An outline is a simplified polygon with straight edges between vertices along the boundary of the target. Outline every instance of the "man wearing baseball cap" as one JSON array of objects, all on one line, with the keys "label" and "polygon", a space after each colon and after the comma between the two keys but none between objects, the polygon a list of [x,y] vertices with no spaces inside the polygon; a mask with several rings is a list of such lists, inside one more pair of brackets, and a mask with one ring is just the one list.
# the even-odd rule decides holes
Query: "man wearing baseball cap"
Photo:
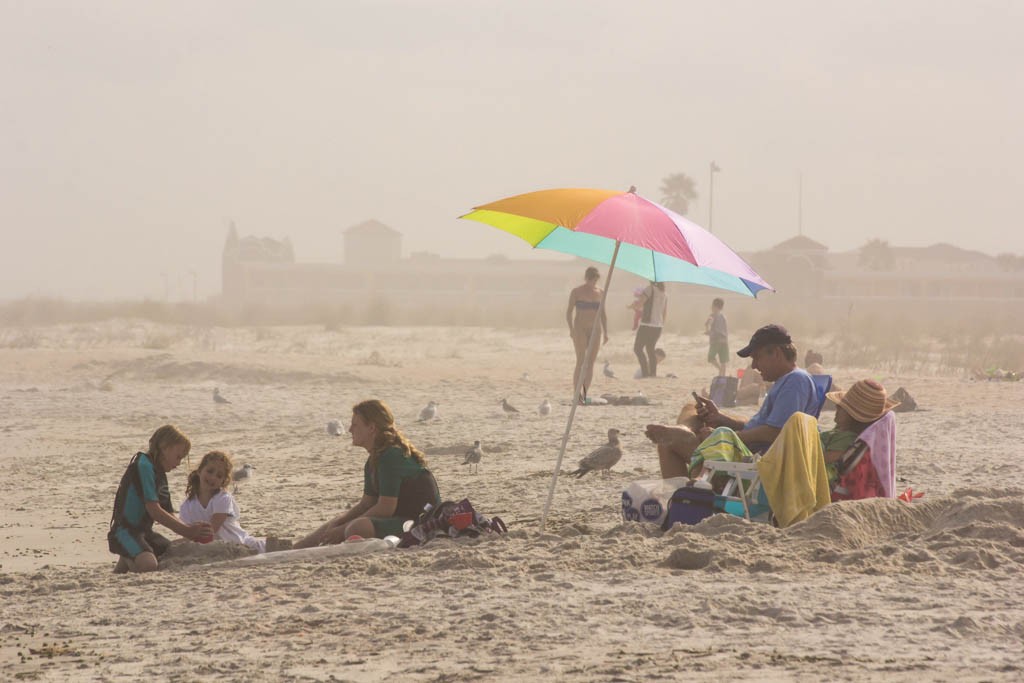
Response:
[{"label": "man wearing baseball cap", "polygon": [[665,425],[647,425],[646,435],[658,445],[662,477],[669,478],[687,475],[691,456],[694,449],[710,430],[719,427],[729,427],[753,451],[762,450],[773,442],[790,416],[796,412],[816,414],[819,402],[816,389],[810,374],[796,366],[797,352],[785,327],[777,324],[770,324],[757,329],[747,346],[736,352],[738,356],[751,359],[753,369],[759,371],[765,382],[774,382],[758,412],[747,421],[721,413],[713,402],[707,399],[699,399],[697,407],[697,416],[705,428],[698,435],[685,427]]}]

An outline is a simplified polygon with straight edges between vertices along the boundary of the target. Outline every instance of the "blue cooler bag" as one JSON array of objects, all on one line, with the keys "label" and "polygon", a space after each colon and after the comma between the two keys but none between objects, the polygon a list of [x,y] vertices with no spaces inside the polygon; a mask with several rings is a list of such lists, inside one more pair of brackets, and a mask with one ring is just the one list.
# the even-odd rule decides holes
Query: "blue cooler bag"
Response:
[{"label": "blue cooler bag", "polygon": [[690,524],[696,524],[719,511],[715,505],[717,496],[713,490],[691,486],[685,486],[676,490],[669,501],[667,514],[662,526],[663,530],[669,530],[675,523]]}]

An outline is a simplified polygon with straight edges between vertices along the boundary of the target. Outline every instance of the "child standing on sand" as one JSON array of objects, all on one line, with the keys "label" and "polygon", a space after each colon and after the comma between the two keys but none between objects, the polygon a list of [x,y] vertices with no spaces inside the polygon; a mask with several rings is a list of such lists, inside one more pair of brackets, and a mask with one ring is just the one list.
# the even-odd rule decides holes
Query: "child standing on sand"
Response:
[{"label": "child standing on sand", "polygon": [[231,480],[232,462],[226,453],[219,451],[211,451],[204,456],[198,467],[189,474],[186,489],[186,499],[182,504],[180,512],[181,519],[187,523],[209,523],[215,538],[226,542],[242,544],[259,553],[266,552],[266,539],[253,537],[240,527],[240,509],[233,497],[226,489]]},{"label": "child standing on sand", "polygon": [[715,298],[712,303],[711,312],[705,323],[705,332],[709,337],[708,362],[712,364],[717,368],[719,376],[724,376],[727,372],[728,357],[729,353],[728,346],[728,340],[727,321],[722,311],[724,307],[724,300],[720,298]]},{"label": "child standing on sand", "polygon": [[170,546],[170,540],[152,530],[155,521],[186,538],[193,540],[202,540],[213,536],[209,523],[186,524],[174,514],[166,474],[177,467],[190,450],[191,443],[188,438],[173,425],[163,425],[150,437],[148,453],[139,452],[134,456],[123,475],[116,494],[108,538],[108,547],[112,553],[121,555],[114,572],[118,573],[154,571],[159,568],[159,558]]}]

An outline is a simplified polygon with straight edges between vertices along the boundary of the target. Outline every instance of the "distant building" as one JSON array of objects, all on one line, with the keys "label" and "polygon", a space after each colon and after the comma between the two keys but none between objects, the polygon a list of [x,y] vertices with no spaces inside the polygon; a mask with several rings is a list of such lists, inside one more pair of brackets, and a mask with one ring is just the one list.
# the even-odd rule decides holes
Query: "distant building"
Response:
[{"label": "distant building", "polygon": [[222,290],[225,298],[235,298],[244,297],[246,292],[250,287],[250,279],[253,269],[259,270],[264,267],[293,265],[295,261],[293,248],[289,238],[279,241],[268,238],[259,238],[250,236],[243,238],[239,237],[234,223],[232,222],[222,254]]},{"label": "distant building", "polygon": [[372,219],[348,228],[344,234],[344,264],[351,267],[374,267],[397,263],[402,257],[401,240],[401,233],[378,221]]},{"label": "distant building", "polygon": [[829,267],[828,247],[805,236],[800,235],[784,241],[765,251],[759,252],[750,257],[751,264],[759,274],[769,282],[779,292],[785,292],[790,295],[803,297],[820,295],[825,274]]},{"label": "distant building", "polygon": [[[343,235],[345,255],[342,263],[296,263],[291,241],[239,236],[232,225],[223,249],[223,297],[226,303],[278,307],[327,306],[362,311],[384,307],[429,316],[429,311],[445,307],[480,311],[480,320],[506,311],[539,312],[555,325],[565,313],[562,302],[571,288],[581,283],[586,262],[578,260],[517,260],[499,254],[477,259],[451,259],[432,252],[416,252],[402,259],[400,232],[373,219],[348,228]],[[997,308],[1010,299],[1024,304],[1024,270],[1011,268],[994,257],[941,244],[925,248],[892,247],[877,241],[857,250],[832,254],[826,245],[801,235],[744,257],[778,292],[769,296],[784,305],[788,301],[856,301],[898,303],[908,312],[926,307],[948,312],[953,301],[963,310],[969,310],[982,300]],[[679,307],[680,321],[716,291],[706,287],[673,285],[671,298]],[[626,311],[631,289],[644,281],[624,271],[616,274],[608,299],[609,312]]]},{"label": "distant building", "polygon": [[401,233],[375,220],[368,220],[344,231],[345,254],[343,263],[296,263],[290,241],[250,237],[240,238],[232,225],[223,250],[223,297],[228,302],[288,306],[327,303],[332,305],[343,303],[365,306],[374,298],[391,297],[408,307],[422,307],[444,301],[486,306],[490,304],[530,307],[539,295],[555,291],[567,297],[568,288],[582,281],[582,268],[572,261],[518,261],[497,254],[480,259],[452,259],[428,252],[415,252],[407,259],[401,258]]},{"label": "distant building", "polygon": [[996,257],[946,244],[937,244],[922,248],[889,246],[883,242],[869,243],[860,249],[831,254],[826,246],[804,236],[798,236],[780,243],[767,250],[747,255],[748,262],[782,295],[806,298],[952,301],[1024,299],[1024,272],[1002,269]]}]

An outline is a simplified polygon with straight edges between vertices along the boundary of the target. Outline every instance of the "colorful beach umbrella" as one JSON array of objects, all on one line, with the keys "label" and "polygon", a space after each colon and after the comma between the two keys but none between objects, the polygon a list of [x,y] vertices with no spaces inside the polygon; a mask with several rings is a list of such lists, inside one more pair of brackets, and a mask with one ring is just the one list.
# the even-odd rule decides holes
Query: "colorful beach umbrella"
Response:
[{"label": "colorful beach umbrella", "polygon": [[552,189],[518,195],[480,206],[460,217],[488,224],[521,238],[535,248],[552,250],[611,265],[614,256],[616,267],[657,282],[678,282],[702,285],[750,296],[766,289],[774,291],[742,258],[715,236],[686,218],[631,191],[626,192],[595,189]]},{"label": "colorful beach umbrella", "polygon": [[[533,247],[557,251],[610,265],[605,287],[584,363],[588,364],[596,351],[597,329],[614,270],[618,267],[655,282],[678,282],[702,285],[749,296],[765,289],[775,291],[746,262],[715,236],[682,216],[637,194],[634,187],[627,192],[584,188],[542,190],[510,197],[477,207],[461,217],[491,225],[523,239]],[[572,404],[541,519],[541,528],[546,523],[581,390],[583,372],[574,389]]]}]

